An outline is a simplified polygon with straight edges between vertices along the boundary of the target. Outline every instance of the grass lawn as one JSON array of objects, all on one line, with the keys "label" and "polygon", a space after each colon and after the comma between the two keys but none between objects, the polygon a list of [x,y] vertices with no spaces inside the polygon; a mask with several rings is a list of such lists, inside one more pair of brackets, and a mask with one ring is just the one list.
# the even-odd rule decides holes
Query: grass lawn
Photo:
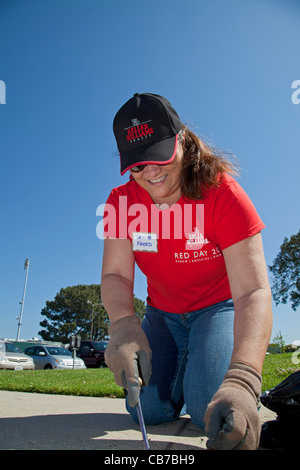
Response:
[{"label": "grass lawn", "polygon": [[[0,370],[0,390],[29,392],[53,394],[63,394],[67,395],[105,397],[124,398],[124,393],[123,389],[116,385],[111,371],[107,368],[99,369],[69,370],[45,370],[23,371]],[[300,364],[297,365],[292,363],[292,353],[270,355],[266,356],[263,371],[262,392],[275,386],[291,374],[300,368]]]},{"label": "grass lawn", "polygon": [[292,360],[293,353],[285,353],[281,354],[271,354],[266,357],[263,368],[262,379],[262,391],[268,390],[274,387],[281,382],[291,374],[296,371],[300,369],[300,364],[294,364]]},{"label": "grass lawn", "polygon": [[29,392],[82,396],[99,397],[109,397],[120,398],[124,397],[124,393],[123,389],[116,385],[114,379],[112,372],[107,368],[99,368],[101,369],[61,370],[27,370],[22,371],[4,370],[0,370],[0,390]]}]

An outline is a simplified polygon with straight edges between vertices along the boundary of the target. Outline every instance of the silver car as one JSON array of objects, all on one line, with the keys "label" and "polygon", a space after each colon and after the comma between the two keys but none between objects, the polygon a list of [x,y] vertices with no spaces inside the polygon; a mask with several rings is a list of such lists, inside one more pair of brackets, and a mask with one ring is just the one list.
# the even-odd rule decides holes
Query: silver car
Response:
[{"label": "silver car", "polygon": [[32,370],[35,369],[34,362],[32,358],[24,354],[15,344],[5,341],[0,341],[0,369],[6,369],[19,370],[28,369]]},{"label": "silver car", "polygon": [[[65,347],[46,345],[39,345],[37,346],[33,346],[26,348],[25,353],[32,357],[35,365],[35,369],[73,369],[73,358],[71,352],[64,348]],[[84,361],[77,357],[75,359],[75,369],[85,369],[86,367]]]}]

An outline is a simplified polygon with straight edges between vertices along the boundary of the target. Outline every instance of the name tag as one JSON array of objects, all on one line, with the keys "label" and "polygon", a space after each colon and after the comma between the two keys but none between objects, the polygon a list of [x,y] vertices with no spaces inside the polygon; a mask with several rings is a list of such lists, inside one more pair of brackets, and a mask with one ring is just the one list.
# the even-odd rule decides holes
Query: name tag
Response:
[{"label": "name tag", "polygon": [[132,243],[133,251],[152,252],[158,252],[157,241],[157,234],[153,233],[152,233],[133,232],[132,237]]}]

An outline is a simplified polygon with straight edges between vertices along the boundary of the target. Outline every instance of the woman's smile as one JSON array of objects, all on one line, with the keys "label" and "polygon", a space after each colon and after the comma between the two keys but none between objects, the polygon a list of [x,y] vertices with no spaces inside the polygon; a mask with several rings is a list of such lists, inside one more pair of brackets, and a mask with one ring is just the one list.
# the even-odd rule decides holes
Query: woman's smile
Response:
[{"label": "woman's smile", "polygon": [[166,179],[168,175],[166,175],[168,174],[164,175],[158,178],[154,179],[149,179],[148,181],[153,185],[157,185],[163,183]]}]

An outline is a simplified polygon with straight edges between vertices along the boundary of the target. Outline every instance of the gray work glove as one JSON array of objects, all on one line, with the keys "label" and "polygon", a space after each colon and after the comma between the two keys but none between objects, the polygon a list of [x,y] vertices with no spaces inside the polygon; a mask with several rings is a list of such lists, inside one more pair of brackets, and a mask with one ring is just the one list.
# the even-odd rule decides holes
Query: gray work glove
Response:
[{"label": "gray work glove", "polygon": [[259,444],[261,428],[257,405],[259,396],[261,391],[261,376],[250,366],[246,364],[236,362],[231,364],[218,391],[217,391],[207,408],[204,419],[206,425],[205,430],[208,437],[207,446],[208,449],[224,450],[256,450]]},{"label": "gray work glove", "polygon": [[[141,385],[148,385],[151,375],[151,361],[152,355],[147,338],[141,327],[140,319],[136,316],[127,316],[116,321],[109,326],[108,330],[110,337],[105,353],[105,362],[114,374],[115,382],[120,386],[127,389],[128,393],[128,402],[129,406],[134,407],[138,405],[139,396]],[[143,383],[140,382],[139,377]]]}]

